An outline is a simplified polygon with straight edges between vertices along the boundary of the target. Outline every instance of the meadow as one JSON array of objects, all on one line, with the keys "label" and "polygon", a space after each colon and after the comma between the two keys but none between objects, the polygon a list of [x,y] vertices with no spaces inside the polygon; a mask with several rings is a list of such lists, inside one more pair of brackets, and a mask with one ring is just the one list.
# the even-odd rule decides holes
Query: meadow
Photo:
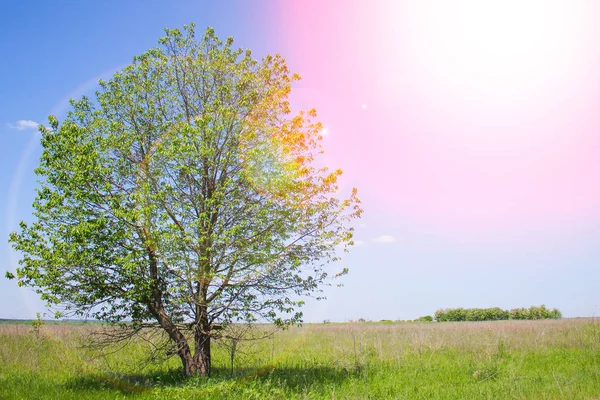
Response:
[{"label": "meadow", "polygon": [[226,346],[214,346],[212,377],[184,379],[181,375],[179,358],[173,357],[153,363],[145,363],[150,345],[143,338],[127,343],[120,351],[102,353],[85,347],[89,332],[101,327],[97,324],[49,323],[40,326],[37,336],[32,324],[0,323],[0,399],[345,399],[600,399],[600,324],[597,319],[576,319],[521,321],[420,323],[344,323],[308,324],[277,333],[273,338],[240,344],[232,366],[230,349]]}]

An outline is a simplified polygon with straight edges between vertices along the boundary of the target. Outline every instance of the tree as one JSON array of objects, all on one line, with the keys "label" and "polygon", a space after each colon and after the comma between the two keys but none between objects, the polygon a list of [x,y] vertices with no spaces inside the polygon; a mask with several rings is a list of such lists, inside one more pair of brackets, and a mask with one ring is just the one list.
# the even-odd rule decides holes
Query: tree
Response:
[{"label": "tree", "polygon": [[317,294],[332,278],[346,273],[328,274],[327,264],[338,259],[339,249],[353,245],[350,221],[362,214],[355,188],[346,199],[339,199],[337,180],[342,171],[318,167],[316,158],[321,151],[321,127],[313,110],[292,116],[288,99],[292,84],[301,77],[290,73],[284,59],[278,55],[253,60],[250,50],[232,49],[233,38],[221,42],[210,27],[198,42],[192,25],[180,30],[167,30],[158,46],[139,56],[109,81],[101,81],[95,100],[87,98],[71,102],[72,108],[62,123],[50,115],[50,127],[40,127],[43,152],[36,173],[40,178],[32,224],[23,223],[10,237],[13,247],[23,255],[17,273],[19,285],[32,286],[49,305],[61,305],[67,313],[95,318],[123,327],[132,333],[158,327],[164,330],[182,362],[184,375],[210,374],[211,342],[216,326],[237,322],[269,321],[280,327],[301,322],[302,296]]}]

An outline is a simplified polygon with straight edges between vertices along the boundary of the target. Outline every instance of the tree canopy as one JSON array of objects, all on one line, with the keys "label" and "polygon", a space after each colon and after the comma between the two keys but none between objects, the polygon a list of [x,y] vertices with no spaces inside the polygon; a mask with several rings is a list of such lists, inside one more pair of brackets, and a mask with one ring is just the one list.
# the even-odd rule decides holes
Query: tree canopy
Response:
[{"label": "tree canopy", "polygon": [[333,275],[325,265],[337,259],[340,249],[352,245],[351,220],[362,214],[355,189],[341,199],[337,182],[341,172],[317,166],[322,129],[314,110],[292,114],[288,98],[294,82],[301,78],[289,71],[285,60],[278,55],[253,60],[250,50],[234,49],[231,37],[221,42],[210,27],[198,41],[192,24],[183,30],[166,30],[166,36],[159,40],[160,46],[134,58],[133,63],[106,81],[102,81],[94,99],[71,100],[71,110],[62,122],[50,115],[50,127],[40,127],[43,151],[36,173],[40,178],[32,223],[21,223],[19,232],[12,233],[9,239],[22,256],[17,273],[19,284],[34,287],[47,303],[64,307],[63,311],[124,325],[136,332],[145,327],[162,327],[182,362],[185,375],[210,373],[210,344],[216,323],[270,321],[279,326],[301,322],[302,296],[317,294]]}]

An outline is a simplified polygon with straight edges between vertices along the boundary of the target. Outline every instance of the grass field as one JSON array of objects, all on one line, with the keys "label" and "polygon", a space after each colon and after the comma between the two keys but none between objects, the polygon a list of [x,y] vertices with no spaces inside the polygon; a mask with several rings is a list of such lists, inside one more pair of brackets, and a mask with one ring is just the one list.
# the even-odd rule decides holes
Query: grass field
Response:
[{"label": "grass field", "polygon": [[592,319],[565,319],[560,320],[462,323],[384,324],[367,323],[345,324],[310,324],[279,333],[274,338],[241,346],[232,374],[230,355],[225,347],[214,346],[214,368],[212,378],[195,378],[186,380],[181,377],[179,360],[175,357],[154,365],[143,364],[149,345],[142,339],[130,343],[117,353],[103,355],[81,347],[89,331],[100,327],[95,324],[44,324],[38,338],[33,334],[31,324],[0,324],[0,399],[365,399],[600,399],[600,323]]}]

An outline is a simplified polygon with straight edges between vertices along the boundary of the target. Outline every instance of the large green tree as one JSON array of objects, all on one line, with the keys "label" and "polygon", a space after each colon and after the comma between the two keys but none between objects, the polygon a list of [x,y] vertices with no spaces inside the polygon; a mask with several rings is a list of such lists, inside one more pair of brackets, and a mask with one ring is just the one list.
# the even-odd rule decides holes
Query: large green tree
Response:
[{"label": "large green tree", "polygon": [[61,305],[65,311],[129,327],[136,332],[145,327],[162,327],[182,361],[184,374],[210,374],[211,337],[215,335],[215,326],[235,322],[270,321],[279,326],[301,322],[302,296],[315,294],[337,274],[327,273],[327,264],[336,259],[340,249],[353,244],[350,220],[361,215],[355,188],[346,199],[339,198],[337,180],[342,171],[317,167],[315,158],[320,153],[321,127],[313,110],[292,116],[288,99],[292,84],[299,76],[290,73],[284,59],[277,55],[254,60],[250,51],[232,48],[233,40],[220,41],[210,27],[198,41],[192,24],[183,30],[168,30],[159,47],[134,58],[133,63],[101,83],[95,98],[71,101],[71,110],[61,124],[51,115],[49,127],[41,127],[43,152],[36,172],[41,180],[34,206],[34,221],[9,236],[14,248],[23,255],[17,273],[19,284],[32,287],[51,305]]}]

